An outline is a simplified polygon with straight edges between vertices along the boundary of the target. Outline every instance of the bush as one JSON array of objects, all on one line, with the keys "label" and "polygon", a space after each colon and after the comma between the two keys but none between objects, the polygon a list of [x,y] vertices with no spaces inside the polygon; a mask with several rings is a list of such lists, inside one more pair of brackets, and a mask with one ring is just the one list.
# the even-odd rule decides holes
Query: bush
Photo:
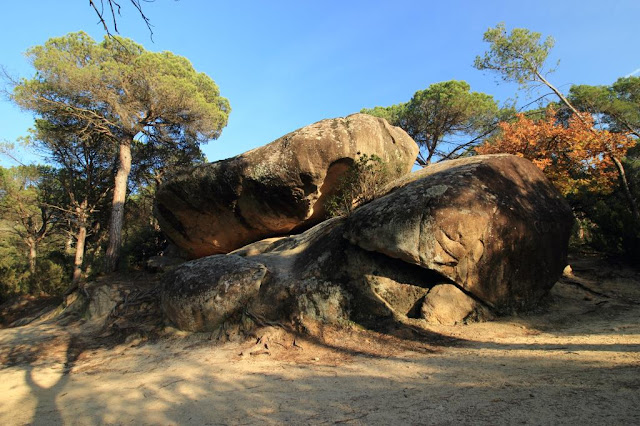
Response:
[{"label": "bush", "polygon": [[119,269],[125,271],[134,268],[141,268],[150,257],[160,255],[166,243],[166,238],[160,230],[150,224],[129,229],[127,233],[125,241],[122,248]]},{"label": "bush", "polygon": [[14,296],[30,294],[35,295],[44,294],[54,296],[62,294],[67,288],[70,282],[68,271],[61,265],[48,259],[38,259],[36,266],[36,271],[32,274],[26,268],[15,265],[11,267],[0,267],[0,302],[4,301]]},{"label": "bush", "polygon": [[339,181],[335,194],[328,198],[326,206],[327,212],[330,217],[341,216],[347,216],[358,206],[367,203],[381,195],[386,184],[403,174],[400,166],[393,168],[387,163],[375,154],[370,155],[362,154],[348,169]]},{"label": "bush", "polygon": [[636,264],[640,258],[640,231],[634,221],[621,191],[617,190],[610,194],[582,193],[568,199],[574,209],[577,219],[577,227],[574,241],[575,245],[587,245],[597,251],[624,258]]},{"label": "bush", "polygon": [[34,294],[42,293],[53,296],[60,295],[66,290],[69,285],[69,281],[68,274],[64,267],[48,259],[43,259],[38,261],[35,273],[28,277],[29,287],[29,293]]},{"label": "bush", "polygon": [[29,282],[28,284],[29,273],[14,267],[0,267],[0,303],[14,296],[28,293],[29,289]]}]

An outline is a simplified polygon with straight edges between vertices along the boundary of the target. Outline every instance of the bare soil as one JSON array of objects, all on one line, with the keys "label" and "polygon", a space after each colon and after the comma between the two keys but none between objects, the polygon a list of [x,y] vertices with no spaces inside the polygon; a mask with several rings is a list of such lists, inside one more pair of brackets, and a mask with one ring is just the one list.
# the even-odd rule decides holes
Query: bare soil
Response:
[{"label": "bare soil", "polygon": [[376,332],[353,325],[338,327],[316,326],[305,336],[278,326],[261,328],[253,337],[219,343],[222,334],[189,334],[165,329],[162,337],[150,338],[148,333],[121,333],[87,322],[43,321],[0,330],[0,424],[233,424],[510,424],[640,424],[640,272],[597,257],[571,258],[573,273],[556,284],[547,302],[534,313],[464,326],[432,326],[425,330],[406,328]]}]

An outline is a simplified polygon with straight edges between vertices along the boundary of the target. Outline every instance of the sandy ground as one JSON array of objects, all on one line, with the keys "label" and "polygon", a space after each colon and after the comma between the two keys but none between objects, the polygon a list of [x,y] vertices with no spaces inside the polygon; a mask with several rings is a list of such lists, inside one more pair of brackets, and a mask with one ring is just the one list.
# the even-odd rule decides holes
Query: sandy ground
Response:
[{"label": "sandy ground", "polygon": [[624,268],[604,267],[597,262],[575,261],[573,278],[563,280],[555,287],[547,305],[538,312],[486,323],[452,327],[431,327],[426,338],[412,341],[355,328],[316,330],[321,338],[298,337],[277,327],[262,329],[254,339],[219,344],[209,335],[174,335],[150,343],[134,338],[116,346],[91,348],[78,340],[88,325],[62,325],[52,322],[0,330],[0,424],[198,424],[490,424],[640,424],[640,274]]}]

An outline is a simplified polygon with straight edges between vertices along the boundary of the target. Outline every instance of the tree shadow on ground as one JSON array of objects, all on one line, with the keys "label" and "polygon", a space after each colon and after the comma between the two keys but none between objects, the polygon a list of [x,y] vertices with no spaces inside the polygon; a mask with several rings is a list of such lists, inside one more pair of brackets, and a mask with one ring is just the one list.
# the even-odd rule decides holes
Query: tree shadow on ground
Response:
[{"label": "tree shadow on ground", "polygon": [[[514,348],[507,345],[497,345],[489,350],[477,347],[455,355],[447,352],[372,358],[363,354],[355,354],[348,362],[336,362],[328,355],[320,352],[319,360],[293,363],[263,358],[216,357],[212,355],[213,345],[185,351],[162,347],[141,347],[126,360],[117,360],[86,370],[65,375],[47,390],[37,384],[30,390],[39,396],[33,421],[87,424],[121,423],[176,424],[311,424],[329,423],[392,424],[440,424],[444,423],[509,424],[531,421],[532,412],[541,423],[578,422],[596,423],[600,422],[629,423],[636,421],[640,375],[630,362],[607,366],[603,358],[598,361],[539,356],[528,348]],[[155,368],[150,368],[148,357],[154,357]]]}]

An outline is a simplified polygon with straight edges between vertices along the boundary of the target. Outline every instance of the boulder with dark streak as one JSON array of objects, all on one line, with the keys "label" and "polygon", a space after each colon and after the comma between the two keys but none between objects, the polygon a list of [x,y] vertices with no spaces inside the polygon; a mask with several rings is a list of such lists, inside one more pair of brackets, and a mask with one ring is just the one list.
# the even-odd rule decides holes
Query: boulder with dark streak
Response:
[{"label": "boulder with dark streak", "polygon": [[388,169],[398,176],[410,172],[418,152],[418,146],[402,129],[389,125],[385,120],[364,114],[355,114],[348,117],[324,120],[290,133],[269,144],[230,159],[198,166],[165,182],[157,191],[155,212],[162,229],[173,242],[186,251],[191,258],[229,252],[245,245],[265,238],[304,230],[326,219],[325,201],[335,190],[340,176],[362,155],[376,155],[388,164]]}]

